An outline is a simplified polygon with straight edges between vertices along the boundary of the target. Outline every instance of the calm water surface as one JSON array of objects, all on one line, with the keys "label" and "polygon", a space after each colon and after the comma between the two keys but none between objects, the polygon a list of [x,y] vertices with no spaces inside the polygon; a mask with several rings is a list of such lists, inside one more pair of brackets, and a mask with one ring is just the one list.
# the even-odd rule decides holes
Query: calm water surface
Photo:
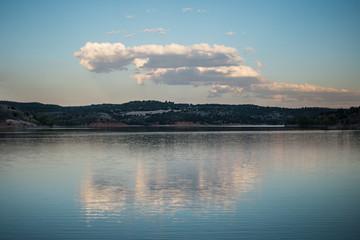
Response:
[{"label": "calm water surface", "polygon": [[360,131],[274,131],[141,133],[74,131],[27,131],[23,132],[0,132],[0,239],[7,239],[360,239]]}]

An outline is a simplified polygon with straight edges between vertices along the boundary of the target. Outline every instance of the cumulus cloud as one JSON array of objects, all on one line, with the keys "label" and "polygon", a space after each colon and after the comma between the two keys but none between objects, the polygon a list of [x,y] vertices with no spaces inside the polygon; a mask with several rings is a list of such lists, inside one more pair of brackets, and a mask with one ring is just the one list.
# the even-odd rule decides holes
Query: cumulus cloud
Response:
[{"label": "cumulus cloud", "polygon": [[144,32],[153,32],[159,34],[165,34],[165,30],[162,28],[158,28],[154,29],[145,29]]},{"label": "cumulus cloud", "polygon": [[[210,89],[208,97],[219,97],[225,94],[232,94],[238,96],[252,96],[258,98],[284,102],[294,101],[315,102],[321,102],[325,101],[330,102],[358,102],[360,98],[360,92],[353,92],[343,89],[338,89],[308,84],[280,83],[268,80],[262,76],[260,72],[255,70],[248,66],[242,64],[244,60],[238,54],[237,49],[221,45],[211,45],[204,43],[185,46],[176,44],[164,45],[144,45],[131,47],[127,47],[120,43],[94,43],[88,42],[81,48],[79,52],[75,52],[74,56],[79,59],[79,63],[84,67],[90,71],[99,73],[106,72],[127,70],[129,66],[133,65],[137,68],[135,73],[130,74],[130,78],[137,80],[138,84],[143,84],[147,81],[151,81],[158,84],[177,85],[208,86]],[[258,61],[256,66],[260,67],[263,65]],[[250,52],[252,48],[247,48]]]},{"label": "cumulus cloud", "polygon": [[239,87],[245,87],[249,88],[252,83],[261,83],[260,75],[255,71],[249,67],[245,66],[224,66],[220,67],[190,67],[168,68],[149,69],[146,74],[141,73],[132,75],[130,77],[137,80],[139,84],[147,80],[150,80],[157,83],[172,85],[191,85],[195,86],[206,85],[229,85]]},{"label": "cumulus cloud", "polygon": [[80,64],[90,71],[99,72],[107,72],[126,69],[127,66],[133,63],[134,59],[139,58],[148,58],[148,61],[142,66],[142,70],[146,70],[162,68],[200,67],[238,66],[243,60],[243,59],[237,55],[237,50],[234,48],[221,45],[215,45],[211,46],[205,43],[199,44],[195,44],[191,46],[185,46],[176,44],[164,45],[146,45],[131,47],[126,47],[120,43],[93,43],[89,42],[78,52],[74,53],[75,57],[79,58]]},{"label": "cumulus cloud", "polygon": [[191,8],[183,8],[182,11],[183,12],[193,11],[193,9]]},{"label": "cumulus cloud", "polygon": [[230,31],[228,32],[225,33],[225,34],[230,36],[235,35],[235,33]]},{"label": "cumulus cloud", "polygon": [[236,95],[240,95],[243,89],[244,88],[236,87],[230,87],[229,85],[225,85],[215,84],[217,85],[212,85],[212,89],[209,92],[209,97],[220,97],[224,94],[229,93],[233,93]]}]

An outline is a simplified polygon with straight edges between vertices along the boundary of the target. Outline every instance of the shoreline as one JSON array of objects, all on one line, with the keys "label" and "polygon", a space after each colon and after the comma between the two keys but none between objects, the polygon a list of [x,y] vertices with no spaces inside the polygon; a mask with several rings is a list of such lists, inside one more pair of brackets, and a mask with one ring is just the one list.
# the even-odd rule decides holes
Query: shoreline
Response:
[{"label": "shoreline", "polygon": [[299,130],[297,131],[308,130],[312,131],[321,130],[327,131],[334,130],[360,130],[360,126],[346,126],[348,127],[340,126],[299,126],[289,125],[291,126],[283,125],[206,125],[194,124],[192,125],[151,125],[147,126],[143,125],[110,125],[92,126],[88,125],[78,126],[50,126],[52,127],[44,126],[18,126],[0,125],[0,131],[10,132],[22,130],[27,131],[103,131],[126,132],[189,132],[193,131],[195,132],[206,131],[210,132],[212,131],[216,132],[217,131],[284,131]]}]

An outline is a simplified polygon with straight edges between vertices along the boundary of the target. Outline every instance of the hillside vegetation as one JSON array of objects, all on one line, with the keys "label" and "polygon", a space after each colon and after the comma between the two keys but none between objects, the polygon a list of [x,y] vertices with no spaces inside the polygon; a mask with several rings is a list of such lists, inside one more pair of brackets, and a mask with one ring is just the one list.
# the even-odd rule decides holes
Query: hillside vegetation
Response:
[{"label": "hillside vegetation", "polygon": [[64,107],[56,105],[37,103],[25,103],[5,101],[0,101],[0,121],[3,126],[9,125],[32,126],[36,125],[45,126],[89,126],[114,125],[118,124],[122,125],[142,125],[146,126],[153,125],[193,124],[208,125],[224,125],[235,124],[243,125],[251,124],[258,125],[262,124],[273,125],[289,125],[302,127],[315,126],[325,126],[358,127],[360,119],[359,107],[347,109],[309,108],[293,108],[265,107],[253,105],[198,104],[179,104],[171,102],[149,101],[134,101],[122,104],[104,104],[70,107]]}]

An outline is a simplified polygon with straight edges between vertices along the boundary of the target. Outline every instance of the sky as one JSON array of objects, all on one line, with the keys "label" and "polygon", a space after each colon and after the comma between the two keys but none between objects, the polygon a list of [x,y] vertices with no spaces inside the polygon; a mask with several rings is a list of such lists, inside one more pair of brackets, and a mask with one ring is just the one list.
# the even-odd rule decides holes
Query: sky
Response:
[{"label": "sky", "polygon": [[1,0],[0,8],[0,100],[28,102],[38,102],[68,106],[108,103],[121,103],[137,100],[153,100],[189,103],[254,104],[264,106],[297,107],[347,107],[360,106],[360,1],[305,0],[301,1],[278,0],[220,1],[78,1],[35,1]]}]

